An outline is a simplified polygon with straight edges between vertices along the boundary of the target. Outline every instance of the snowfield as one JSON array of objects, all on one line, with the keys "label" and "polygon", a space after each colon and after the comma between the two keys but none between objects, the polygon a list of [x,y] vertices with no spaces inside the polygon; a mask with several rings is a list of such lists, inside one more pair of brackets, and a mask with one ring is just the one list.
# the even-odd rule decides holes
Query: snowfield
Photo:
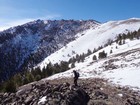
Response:
[{"label": "snowfield", "polygon": [[[111,83],[116,84],[123,86],[128,86],[135,89],[140,89],[140,40],[134,39],[136,40],[126,40],[125,44],[121,45],[116,44],[116,42],[112,43],[111,45],[107,46],[95,53],[85,58],[84,62],[77,63],[76,61],[75,66],[75,68],[70,69],[65,72],[56,74],[50,77],[44,79],[48,79],[67,78],[72,77],[73,75],[72,71],[75,70],[79,71],[80,75],[80,78],[84,79],[85,78],[97,78],[95,77],[101,78],[108,79]],[[108,40],[115,40],[116,37],[121,33],[133,32],[134,31],[139,29],[140,27],[140,19],[130,19],[126,20],[118,21],[113,21],[105,23],[101,25],[94,29],[89,29],[89,30],[82,33],[81,34],[76,40],[71,42],[56,52],[52,54],[39,64],[40,68],[42,68],[48,64],[46,63],[52,62],[54,65],[54,63],[58,63],[63,60],[63,61],[67,61],[72,57],[78,54],[86,53],[88,49],[92,50],[92,52],[94,48],[97,48],[102,45],[102,46],[108,42]],[[97,57],[98,58],[98,53],[104,50],[107,54],[107,58],[102,59],[97,59],[96,61],[93,61],[93,55],[96,55]],[[114,51],[110,54],[110,50]]]},{"label": "snowfield", "polygon": [[67,46],[63,47],[59,50],[49,56],[42,61],[38,66],[43,67],[50,62],[53,63],[57,63],[63,60],[64,61],[68,61],[69,59],[77,54],[79,54],[86,53],[88,49],[92,50],[92,52],[94,48],[98,48],[99,46],[103,46],[105,44],[110,40],[114,40],[120,33],[125,33],[132,32],[139,29],[140,27],[140,19],[127,19],[129,20],[119,21],[114,21],[108,22],[96,27],[97,28],[86,30],[85,32],[81,33],[80,32],[81,36],[79,34],[76,36],[80,36],[80,37],[66,45]]},{"label": "snowfield", "polygon": [[[68,78],[73,76],[73,70],[77,70],[80,74],[80,78],[82,79],[89,78],[101,78],[108,79],[111,83],[120,85],[124,86],[128,86],[136,89],[140,88],[140,41],[136,40],[138,41],[130,41],[126,44],[118,47],[120,47],[117,52],[116,50],[117,53],[111,54],[108,53],[108,57],[104,59],[102,59],[95,61],[92,60],[93,55],[99,54],[97,53],[101,51],[101,50],[93,54],[86,58],[84,62],[77,63],[75,64],[75,68],[69,70],[65,72],[56,74],[46,79],[51,79],[64,78]],[[114,44],[115,45],[111,44],[113,45],[107,47],[103,49],[105,52],[108,51],[109,47],[116,45]],[[126,45],[129,45],[129,48],[125,48]],[[109,68],[105,68],[110,65],[113,65]],[[131,46],[131,45],[132,42],[136,44]],[[116,67],[115,69],[112,67]],[[133,50],[130,50],[131,48]],[[131,44],[127,44],[129,43]],[[130,54],[129,52],[130,51]]]}]

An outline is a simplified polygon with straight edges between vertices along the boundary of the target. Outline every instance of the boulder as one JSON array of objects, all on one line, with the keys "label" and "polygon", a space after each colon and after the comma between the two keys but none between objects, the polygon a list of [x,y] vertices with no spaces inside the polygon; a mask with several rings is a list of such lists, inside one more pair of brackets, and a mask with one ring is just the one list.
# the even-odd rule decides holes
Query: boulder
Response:
[{"label": "boulder", "polygon": [[76,90],[71,91],[66,95],[67,97],[66,98],[66,102],[67,104],[65,105],[87,105],[88,102],[90,98],[88,94],[81,88],[76,88]]}]

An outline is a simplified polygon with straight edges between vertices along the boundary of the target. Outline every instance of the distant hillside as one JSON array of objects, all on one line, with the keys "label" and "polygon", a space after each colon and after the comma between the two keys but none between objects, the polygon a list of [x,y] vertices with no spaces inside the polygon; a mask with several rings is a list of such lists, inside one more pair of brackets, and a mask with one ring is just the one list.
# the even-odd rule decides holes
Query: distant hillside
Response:
[{"label": "distant hillside", "polygon": [[90,28],[93,28],[99,25],[99,23],[93,20],[82,21],[76,20],[38,20],[23,25],[11,28],[2,32],[0,32],[0,82],[8,78],[18,72],[24,70],[22,69],[27,69],[34,66],[40,62],[46,57],[53,53],[57,50],[61,48],[65,45],[72,41],[77,37],[76,34],[80,33]]}]

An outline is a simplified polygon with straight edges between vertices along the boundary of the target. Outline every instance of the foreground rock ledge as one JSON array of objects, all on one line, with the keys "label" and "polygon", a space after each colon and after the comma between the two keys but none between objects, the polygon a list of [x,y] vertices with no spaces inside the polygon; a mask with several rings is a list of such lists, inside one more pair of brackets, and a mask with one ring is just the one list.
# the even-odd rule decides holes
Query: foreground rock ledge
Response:
[{"label": "foreground rock ledge", "polygon": [[69,78],[67,80],[66,78],[64,79],[48,80],[35,82],[24,86],[20,87],[16,93],[1,93],[0,96],[0,105],[140,105],[140,99],[139,92],[134,91],[127,87],[122,87],[109,85],[107,81],[102,79],[82,79],[78,81],[79,86],[75,87],[74,85],[73,87],[73,80]]},{"label": "foreground rock ledge", "polygon": [[[8,105],[6,104],[15,105],[87,105],[87,104],[89,100],[90,99],[88,94],[86,93],[84,89],[78,86],[72,86],[68,83],[58,84],[49,84],[48,82],[46,83],[39,83],[35,84],[35,83],[30,85],[23,89],[21,89],[15,93],[4,93],[0,95],[0,101],[2,105]],[[44,100],[42,100],[43,98],[44,96]]]}]

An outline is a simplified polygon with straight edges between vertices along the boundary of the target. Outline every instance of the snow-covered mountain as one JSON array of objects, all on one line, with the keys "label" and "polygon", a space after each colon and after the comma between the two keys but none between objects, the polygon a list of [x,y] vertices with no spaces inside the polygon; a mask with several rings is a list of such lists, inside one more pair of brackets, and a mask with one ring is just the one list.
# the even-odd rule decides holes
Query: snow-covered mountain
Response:
[{"label": "snow-covered mountain", "polygon": [[82,32],[88,29],[97,27],[97,26],[101,24],[93,20],[86,20],[88,21],[80,20],[39,20],[31,22],[30,22],[20,26],[14,27],[11,28],[2,32],[0,32],[0,82],[8,78],[18,72],[29,67],[33,67],[34,66],[40,62],[46,57],[52,53],[53,53],[75,39],[77,34]]},{"label": "snow-covered mountain", "polygon": [[[83,21],[81,20],[76,21],[72,20],[53,20],[55,21],[47,20],[46,21],[40,20],[34,21],[23,25],[11,28],[0,33],[0,82],[6,79],[15,74],[21,70],[25,69],[32,67],[38,67],[43,68],[47,66],[47,64],[51,62],[52,64],[59,63],[62,61],[68,61],[72,58],[89,51],[94,52],[86,56],[85,60],[82,62],[75,61],[75,67],[71,69],[71,64],[69,64],[70,69],[65,72],[54,75],[46,79],[63,78],[67,78],[72,76],[72,71],[75,69],[80,72],[80,78],[92,78],[96,77],[108,79],[114,83],[122,85],[128,85],[136,88],[136,87],[140,88],[139,82],[140,66],[140,55],[139,57],[140,49],[140,42],[138,38],[134,38],[133,40],[127,39],[126,38],[125,43],[121,44],[117,43],[116,40],[119,35],[125,34],[136,31],[140,30],[140,19],[136,18],[132,18],[132,19],[116,21],[111,21],[102,24],[92,20]],[[99,53],[103,51],[107,52],[107,57],[99,60]],[[97,60],[93,60],[94,55],[96,54]]]},{"label": "snow-covered mountain", "polygon": [[[131,32],[138,31],[140,28],[140,19],[134,18],[131,19],[118,21],[111,21],[100,25],[93,29],[92,28],[81,33],[78,33],[77,36],[79,36],[76,40],[72,41],[65,46],[60,49],[46,58],[42,62],[37,65],[41,68],[42,68],[48,64],[50,62],[54,64],[56,63],[60,63],[60,61],[67,61],[71,58],[76,56],[78,54],[86,53],[89,48],[92,52],[95,49],[97,49],[102,46],[102,49],[101,49],[85,58],[84,62],[77,62],[75,63],[75,67],[65,72],[54,75],[46,79],[65,78],[67,78],[72,76],[72,71],[77,69],[80,73],[80,78],[92,78],[96,77],[108,79],[110,81],[111,81],[116,84],[131,86],[136,88],[140,88],[140,77],[139,79],[140,71],[140,40],[135,38],[133,40],[127,39],[126,39],[124,44],[120,45],[119,44],[115,42],[117,38],[119,35],[124,33],[126,34]],[[98,59],[98,56],[101,51],[105,51],[107,53],[107,57],[103,59]],[[97,56],[97,60],[93,60],[93,59],[94,54],[95,55]],[[109,43],[111,44],[106,44]]]},{"label": "snow-covered mountain", "polygon": [[41,66],[41,67],[45,65],[50,62],[54,63],[58,63],[63,60],[63,61],[67,61],[74,56],[76,56],[76,54],[80,54],[85,53],[88,51],[89,48],[92,52],[96,47],[96,50],[99,46],[103,46],[102,47],[107,43],[112,40],[112,41],[116,40],[116,38],[119,34],[131,32],[138,30],[140,27],[140,19],[138,19],[132,18],[132,19],[117,21],[110,21],[106,23],[102,24],[98,26],[94,29],[92,29],[92,28],[81,33],[78,33],[77,36],[81,36],[80,37],[73,41],[72,41],[62,48],[49,56],[48,57],[44,59],[45,60],[38,65]]}]

